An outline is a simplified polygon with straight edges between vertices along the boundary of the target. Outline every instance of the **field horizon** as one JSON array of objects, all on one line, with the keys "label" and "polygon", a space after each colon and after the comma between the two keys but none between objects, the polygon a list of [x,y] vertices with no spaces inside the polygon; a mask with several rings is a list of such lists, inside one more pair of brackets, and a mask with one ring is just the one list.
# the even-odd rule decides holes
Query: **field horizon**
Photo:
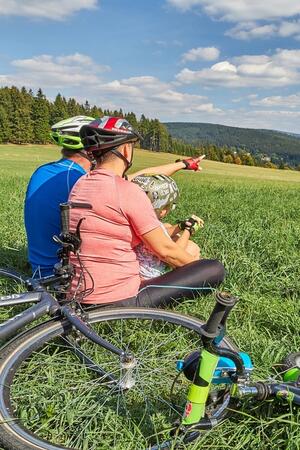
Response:
[{"label": "field horizon", "polygon": [[[214,175],[232,178],[246,178],[264,181],[274,181],[286,183],[300,183],[300,171],[282,170],[251,166],[239,165],[213,161],[204,159],[200,166],[203,168],[201,175],[208,176]],[[0,169],[12,170],[15,165],[19,165],[20,162],[25,163],[24,169],[28,170],[32,166],[32,171],[40,165],[60,158],[60,151],[58,147],[52,144],[42,145],[37,145],[26,144],[22,145],[8,144],[0,145],[0,160],[4,165]],[[174,162],[178,158],[188,158],[185,156],[164,152],[158,152],[141,149],[135,149],[135,154],[132,169],[129,171],[139,170],[143,168]],[[191,172],[186,171],[183,173],[191,175]]]}]

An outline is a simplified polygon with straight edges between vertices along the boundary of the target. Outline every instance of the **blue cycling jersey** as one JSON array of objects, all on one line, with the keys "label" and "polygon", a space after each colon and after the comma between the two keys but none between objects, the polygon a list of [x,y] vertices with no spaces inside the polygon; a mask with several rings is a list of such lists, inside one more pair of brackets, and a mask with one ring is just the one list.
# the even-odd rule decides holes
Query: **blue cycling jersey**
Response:
[{"label": "blue cycling jersey", "polygon": [[54,265],[58,262],[57,251],[59,247],[53,240],[53,235],[59,235],[60,231],[60,213],[59,204],[68,201],[69,194],[76,181],[86,172],[83,168],[72,160],[66,159],[60,160],[46,164],[38,168],[32,175],[27,189],[25,203],[25,223],[28,245],[28,256],[33,272],[37,276],[47,276],[52,274]]}]

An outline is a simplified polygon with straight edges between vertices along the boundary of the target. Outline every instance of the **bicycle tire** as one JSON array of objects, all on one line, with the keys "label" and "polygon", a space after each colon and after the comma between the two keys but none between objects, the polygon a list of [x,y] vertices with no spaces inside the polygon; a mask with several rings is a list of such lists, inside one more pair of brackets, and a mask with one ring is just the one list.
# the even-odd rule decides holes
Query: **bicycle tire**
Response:
[{"label": "bicycle tire", "polygon": [[[1,293],[9,295],[15,293],[23,293],[26,288],[26,283],[29,277],[23,274],[12,269],[0,267],[0,277]],[[1,307],[1,300],[0,305]]]},{"label": "bicycle tire", "polygon": [[13,269],[8,268],[0,267],[0,278],[9,279],[15,281],[20,284],[22,285],[26,284],[26,283],[29,278],[29,276],[24,274],[20,272],[18,272]]},{"label": "bicycle tire", "polygon": [[283,371],[287,371],[294,368],[300,368],[300,352],[295,352],[287,355],[282,362],[282,365]]},{"label": "bicycle tire", "polygon": [[[116,416],[107,401],[115,405],[115,395],[108,396],[105,383],[97,378],[90,381],[91,375],[89,370],[75,358],[71,347],[62,346],[56,341],[63,342],[68,337],[72,337],[72,329],[66,320],[56,319],[40,325],[17,337],[3,348],[0,354],[0,441],[6,450],[70,450],[117,449],[158,448],[157,427],[151,423],[151,436],[141,436],[136,424],[141,419],[138,413],[150,413],[152,421],[167,422],[167,415],[160,417],[161,411],[149,410],[153,403],[148,403],[147,390],[154,386],[163,397],[158,397],[160,409],[170,405],[163,396],[168,384],[172,382],[176,375],[174,358],[194,349],[195,342],[199,343],[200,333],[202,324],[200,320],[165,310],[136,308],[110,309],[99,308],[87,312],[87,319],[92,327],[101,328],[103,333],[107,330],[108,335],[115,344],[119,333],[125,346],[127,338],[129,348],[137,347],[147,342],[140,354],[137,386],[125,393],[118,388],[121,399],[137,409],[137,415],[124,418],[118,405]],[[106,361],[103,348],[93,348],[90,341],[84,340],[82,345],[89,349],[89,355],[100,359],[102,364]],[[222,346],[232,349],[237,349],[229,338],[224,338]],[[128,437],[123,427],[132,420],[134,422]],[[147,408],[140,405],[139,391],[143,385],[142,396]],[[79,401],[92,399],[91,403],[84,408]],[[69,370],[73,369],[71,381],[65,368],[67,362]],[[171,369],[174,373],[171,379],[163,378]],[[60,409],[53,410],[54,399],[60,405]],[[121,442],[116,443],[116,434],[121,431]],[[149,323],[148,335],[142,335]],[[170,349],[170,354],[160,352],[164,349]],[[49,383],[49,377],[58,377],[53,380],[53,384]],[[106,399],[100,408],[99,403],[101,398]],[[133,321],[137,321],[138,325],[133,330]],[[78,388],[79,383],[83,383],[82,392]],[[112,414],[108,417],[104,423],[104,414]],[[164,335],[168,338],[165,344],[162,340]],[[143,382],[144,371],[148,379]],[[113,443],[111,432],[115,433]],[[109,358],[109,368],[113,364]],[[34,426],[29,424],[30,420],[34,422]],[[161,335],[161,341],[155,341]],[[54,373],[58,367],[59,374]],[[172,359],[170,366],[168,358]],[[175,331],[171,334],[172,326]],[[60,432],[65,436],[58,436]],[[178,401],[181,394],[179,390]],[[174,414],[172,409],[169,414]],[[79,432],[79,424],[82,428]],[[161,441],[165,442],[164,436]],[[117,321],[119,328],[115,325]],[[147,365],[145,370],[143,364]]]}]

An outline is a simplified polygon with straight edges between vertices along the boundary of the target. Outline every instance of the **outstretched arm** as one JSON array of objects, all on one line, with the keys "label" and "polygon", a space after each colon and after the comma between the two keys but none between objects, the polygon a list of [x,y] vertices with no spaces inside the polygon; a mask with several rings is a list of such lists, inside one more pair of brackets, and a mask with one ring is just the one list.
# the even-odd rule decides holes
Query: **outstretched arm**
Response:
[{"label": "outstretched arm", "polygon": [[159,166],[145,168],[134,173],[128,175],[128,180],[131,181],[138,175],[145,175],[149,174],[154,175],[162,175],[171,176],[181,169],[192,170],[197,171],[201,171],[200,163],[205,156],[203,155],[195,158],[189,158],[172,163]]}]

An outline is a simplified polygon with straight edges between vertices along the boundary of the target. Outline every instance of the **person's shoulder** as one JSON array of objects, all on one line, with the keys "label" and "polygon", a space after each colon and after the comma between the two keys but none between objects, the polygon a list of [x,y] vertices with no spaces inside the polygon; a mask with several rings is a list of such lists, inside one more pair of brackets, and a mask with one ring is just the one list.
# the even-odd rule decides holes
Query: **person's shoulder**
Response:
[{"label": "person's shoulder", "polygon": [[36,169],[32,174],[30,178],[30,181],[42,177],[46,174],[53,171],[53,167],[54,168],[57,161],[52,161],[54,162],[49,162],[42,165],[36,168]]},{"label": "person's shoulder", "polygon": [[127,197],[134,198],[138,201],[143,201],[148,198],[144,191],[136,184],[130,181],[123,178],[117,177],[116,177],[119,189],[119,191],[121,195]]},{"label": "person's shoulder", "polygon": [[36,173],[44,171],[51,167],[54,167],[57,162],[58,161],[52,161],[47,163],[46,163],[36,168],[36,170],[32,173],[35,174],[36,174]]},{"label": "person's shoulder", "polygon": [[136,184],[124,178],[118,177],[116,177],[116,181],[118,184],[122,189],[126,189],[127,192],[137,193],[137,195],[141,193],[143,193],[142,189]]}]

